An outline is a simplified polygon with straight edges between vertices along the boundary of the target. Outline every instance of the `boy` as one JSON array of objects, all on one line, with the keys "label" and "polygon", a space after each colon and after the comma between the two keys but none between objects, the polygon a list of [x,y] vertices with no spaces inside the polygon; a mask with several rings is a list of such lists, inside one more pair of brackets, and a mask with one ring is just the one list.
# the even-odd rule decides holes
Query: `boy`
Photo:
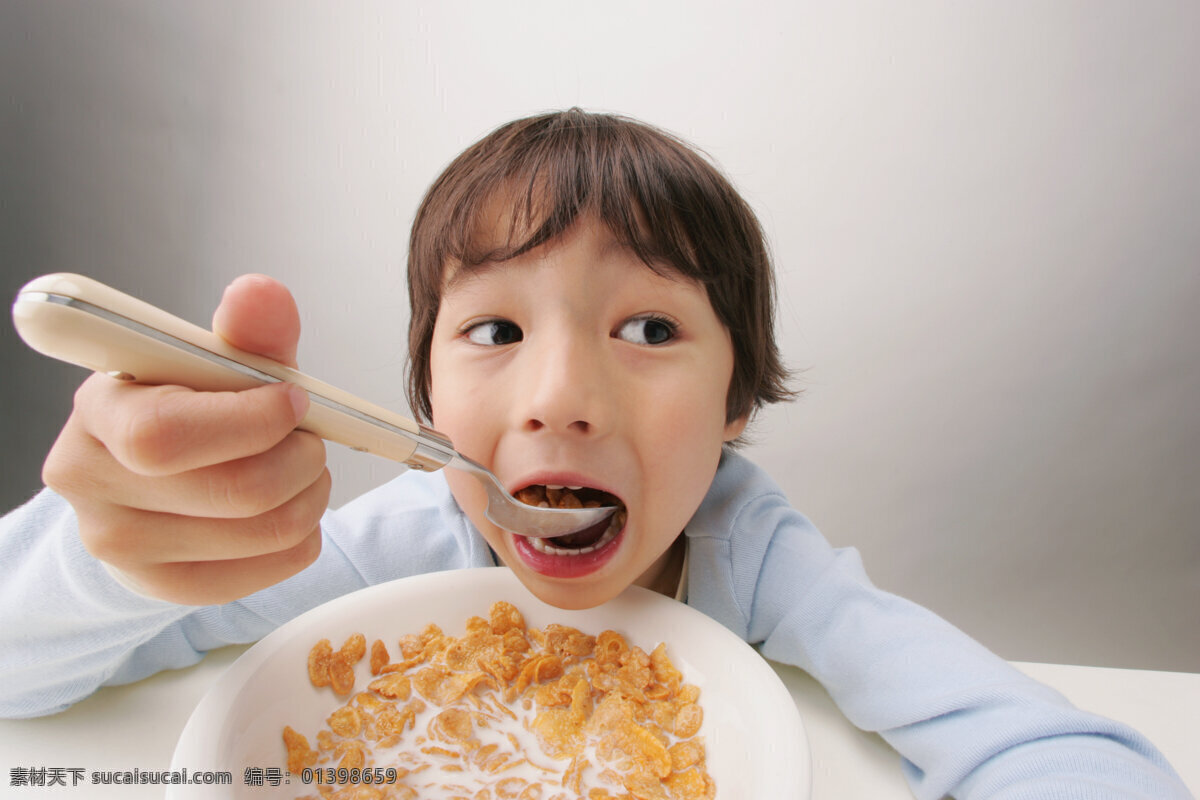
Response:
[{"label": "boy", "polygon": [[[318,603],[371,583],[431,570],[506,564],[537,597],[564,608],[593,607],[635,583],[681,598],[762,648],[763,655],[800,666],[821,681],[855,725],[880,732],[905,758],[906,774],[920,797],[1188,797],[1188,792],[1154,748],[1127,727],[1077,711],[927,611],[873,588],[852,550],[834,551],[760,471],[731,449],[757,407],[789,397],[773,337],[771,271],[761,231],[749,208],[716,170],[681,141],[632,120],[574,110],[510,122],[461,154],[432,186],[416,216],[410,246],[410,400],[413,410],[499,476],[513,492],[597,491],[624,507],[611,526],[542,543],[500,530],[483,517],[484,500],[474,479],[456,473],[408,474],[335,512],[324,513],[329,484],[321,441],[293,428],[308,401],[284,385],[219,396],[171,387],[130,386],[95,375],[79,389],[75,410],[46,462],[47,490],[5,520],[0,543],[0,609],[23,626],[6,626],[0,664],[2,710],[10,716],[48,714],[99,687],[194,662],[212,646],[253,640]],[[294,364],[299,317],[285,289],[268,279],[250,276],[232,284],[217,310],[213,328],[237,346]],[[40,632],[32,660],[29,630]]]}]

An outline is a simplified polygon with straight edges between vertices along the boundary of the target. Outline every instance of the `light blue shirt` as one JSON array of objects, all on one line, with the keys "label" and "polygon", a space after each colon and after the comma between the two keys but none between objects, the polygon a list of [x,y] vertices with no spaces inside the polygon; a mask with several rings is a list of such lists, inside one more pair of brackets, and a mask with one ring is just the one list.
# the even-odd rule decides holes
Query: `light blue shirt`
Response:
[{"label": "light blue shirt", "polygon": [[[743,457],[727,453],[703,503],[688,526],[687,602],[757,646],[766,657],[799,666],[820,682],[854,725],[878,733],[902,754],[904,772],[918,798],[1109,799],[1183,800],[1192,797],[1156,748],[1129,727],[1073,708],[1059,693],[1030,679],[928,610],[872,586],[854,549],[833,549],[808,520],[792,507],[768,476]],[[0,717],[27,717],[59,711],[104,685],[131,682],[164,669],[191,665],[216,646],[254,641],[291,618],[330,599],[368,585],[419,573],[496,565],[492,552],[455,503],[441,474],[408,473],[323,518],[324,547],[318,561],[296,576],[241,600],[221,606],[187,607],[141,597],[120,586],[81,546],[71,508],[48,489],[0,522]]]}]

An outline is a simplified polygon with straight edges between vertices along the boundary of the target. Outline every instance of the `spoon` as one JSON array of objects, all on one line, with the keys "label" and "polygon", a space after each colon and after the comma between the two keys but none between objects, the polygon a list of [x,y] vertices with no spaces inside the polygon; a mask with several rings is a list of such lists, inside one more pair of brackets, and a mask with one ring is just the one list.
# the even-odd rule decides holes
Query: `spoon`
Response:
[{"label": "spoon", "polygon": [[486,488],[488,500],[485,516],[501,528],[532,538],[553,538],[592,527],[616,511],[616,507],[564,509],[531,506],[514,499],[491,471],[455,450],[451,441],[439,432],[267,358],[235,349],[215,334],[89,278],[63,272],[34,279],[19,291],[13,307],[14,324],[25,343],[43,354],[124,380],[157,385],[179,385],[202,391],[235,391],[284,380],[306,390],[311,400],[310,409],[297,427],[354,449],[401,462],[413,469],[429,472],[449,466],[472,474]]}]

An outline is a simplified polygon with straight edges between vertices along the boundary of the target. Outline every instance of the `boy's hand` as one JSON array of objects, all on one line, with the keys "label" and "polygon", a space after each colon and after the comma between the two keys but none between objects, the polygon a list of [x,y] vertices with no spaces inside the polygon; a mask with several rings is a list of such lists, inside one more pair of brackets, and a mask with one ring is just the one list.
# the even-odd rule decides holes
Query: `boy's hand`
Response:
[{"label": "boy's hand", "polygon": [[[45,483],[69,501],[77,513],[82,541],[90,553],[119,570],[144,593],[182,604],[226,603],[281,581],[314,562],[321,549],[319,521],[329,500],[330,482],[322,439],[294,428],[309,405],[306,394],[294,386],[275,384],[239,392],[198,392],[178,386],[149,386],[125,383],[97,373],[86,380],[75,395],[74,410],[48,456],[43,473]],[[243,276],[230,284],[214,316],[213,330],[234,346],[294,366],[300,321],[293,298],[281,284],[263,276]]]}]

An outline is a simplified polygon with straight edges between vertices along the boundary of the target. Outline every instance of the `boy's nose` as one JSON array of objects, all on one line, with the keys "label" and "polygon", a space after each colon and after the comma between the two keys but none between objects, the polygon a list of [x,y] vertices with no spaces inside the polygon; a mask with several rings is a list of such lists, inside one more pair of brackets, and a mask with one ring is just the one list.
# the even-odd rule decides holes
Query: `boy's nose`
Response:
[{"label": "boy's nose", "polygon": [[605,430],[612,415],[611,402],[611,382],[608,378],[602,355],[594,347],[579,341],[563,340],[524,350],[527,379],[524,384],[522,423],[524,430],[595,435]]}]

